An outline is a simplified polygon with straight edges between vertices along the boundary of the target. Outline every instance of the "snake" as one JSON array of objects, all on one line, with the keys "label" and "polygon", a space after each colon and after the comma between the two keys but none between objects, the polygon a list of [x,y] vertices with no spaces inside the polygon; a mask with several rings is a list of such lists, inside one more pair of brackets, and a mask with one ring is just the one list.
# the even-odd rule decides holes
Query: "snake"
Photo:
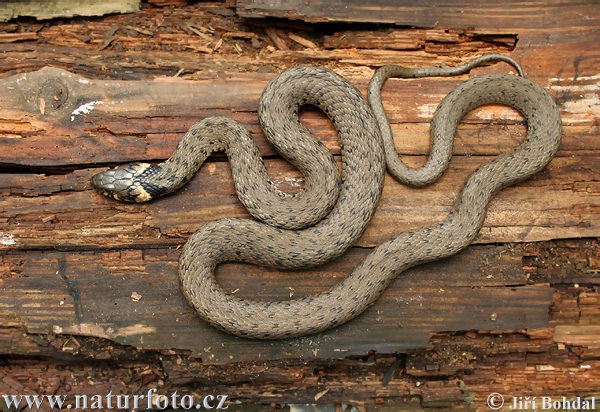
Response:
[{"label": "snake", "polygon": [[[278,153],[302,173],[305,181],[304,189],[294,194],[285,193],[270,179],[250,132],[237,122],[225,117],[208,117],[194,124],[181,139],[171,157],[159,164],[137,163],[121,165],[92,176],[92,185],[104,195],[125,202],[148,202],[186,185],[212,152],[223,151],[228,157],[238,198],[255,219],[227,218],[207,223],[190,236],[181,250],[178,269],[181,292],[199,316],[217,328],[240,337],[259,339],[283,339],[322,332],[355,318],[375,302],[399,274],[416,265],[448,257],[467,247],[477,236],[483,224],[489,202],[502,189],[526,179],[546,167],[559,148],[562,131],[558,109],[548,91],[525,77],[518,63],[508,56],[492,54],[478,57],[458,67],[411,68],[394,65],[379,67],[369,83],[367,99],[345,78],[325,68],[314,66],[296,66],[283,71],[268,83],[258,102],[259,123],[265,136]],[[343,254],[363,233],[373,215],[382,192],[386,170],[402,183],[413,186],[424,186],[435,182],[447,168],[458,123],[474,108],[487,104],[501,104],[513,107],[523,115],[527,125],[527,137],[513,150],[500,154],[478,167],[468,178],[447,216],[441,222],[401,233],[379,245],[341,281],[321,293],[281,300],[263,300],[240,298],[222,288],[215,277],[216,266],[225,262],[241,262],[287,270],[321,265]],[[436,109],[430,127],[430,152],[425,164],[417,169],[406,165],[396,151],[391,130],[381,100],[381,90],[388,77],[416,78],[465,74],[478,65],[498,61],[509,63],[519,74],[488,74],[471,77],[446,95]],[[333,155],[299,120],[299,111],[306,105],[317,106],[331,120],[339,136],[341,149],[341,173]]]}]

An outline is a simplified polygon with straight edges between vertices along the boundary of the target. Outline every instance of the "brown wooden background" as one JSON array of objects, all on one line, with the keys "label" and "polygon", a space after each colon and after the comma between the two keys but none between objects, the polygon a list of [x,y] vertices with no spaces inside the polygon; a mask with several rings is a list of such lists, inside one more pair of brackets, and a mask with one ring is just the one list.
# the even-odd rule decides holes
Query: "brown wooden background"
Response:
[{"label": "brown wooden background", "polygon": [[[27,18],[0,24],[0,293],[0,392],[5,393],[93,393],[130,391],[156,386],[167,392],[225,392],[242,402],[275,406],[293,403],[347,404],[371,408],[482,407],[489,392],[519,395],[593,395],[600,389],[600,245],[600,9],[597,2],[458,2],[270,1],[188,2],[155,1],[132,14],[44,21]],[[146,205],[124,205],[103,198],[90,189],[89,178],[104,167],[133,161],[166,159],[189,126],[207,116],[224,115],[240,121],[254,133],[273,180],[288,192],[302,189],[301,176],[275,154],[262,137],[255,111],[262,88],[278,71],[299,64],[324,65],[345,76],[364,91],[375,68],[393,63],[409,66],[457,65],[479,55],[491,52],[508,54],[521,63],[528,77],[549,90],[560,107],[565,137],[556,159],[537,177],[502,192],[492,203],[477,243],[453,258],[416,268],[398,278],[375,305],[355,320],[335,330],[306,338],[277,342],[247,341],[218,332],[198,319],[180,296],[176,274],[179,248],[193,231],[212,219],[248,215],[235,197],[228,164],[222,155],[214,155],[181,193]],[[492,105],[470,113],[460,126],[451,167],[438,183],[425,189],[407,189],[388,176],[378,211],[364,236],[349,253],[324,267],[302,272],[283,272],[237,264],[226,264],[217,271],[223,287],[239,295],[269,299],[317,293],[339,281],[378,244],[401,232],[443,219],[468,174],[486,159],[515,147],[527,131],[517,111]],[[382,95],[399,150],[411,164],[422,164],[428,151],[428,129],[433,111],[445,94],[469,76],[447,79],[389,80]],[[301,119],[338,155],[339,144],[330,123],[318,112],[306,111]],[[474,70],[473,74],[511,71],[507,65],[498,64]]]}]

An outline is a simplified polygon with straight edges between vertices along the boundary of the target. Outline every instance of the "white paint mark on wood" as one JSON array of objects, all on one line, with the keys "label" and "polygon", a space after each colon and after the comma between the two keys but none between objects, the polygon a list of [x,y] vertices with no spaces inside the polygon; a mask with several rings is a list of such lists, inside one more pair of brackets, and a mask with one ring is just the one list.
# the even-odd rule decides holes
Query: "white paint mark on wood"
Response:
[{"label": "white paint mark on wood", "polygon": [[84,104],[80,106],[71,113],[71,121],[75,121],[75,116],[83,114],[88,114],[93,110],[96,105],[103,103],[103,101],[99,100],[97,101],[92,101]]}]

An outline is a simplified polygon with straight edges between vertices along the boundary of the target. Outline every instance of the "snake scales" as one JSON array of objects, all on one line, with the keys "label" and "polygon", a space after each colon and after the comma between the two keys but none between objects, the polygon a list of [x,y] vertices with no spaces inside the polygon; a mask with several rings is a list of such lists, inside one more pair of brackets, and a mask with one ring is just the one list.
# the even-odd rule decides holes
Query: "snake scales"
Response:
[{"label": "snake scales", "polygon": [[[93,185],[107,196],[126,201],[146,201],[176,190],[188,181],[213,151],[225,151],[229,158],[238,197],[254,217],[265,223],[244,219],[225,219],[208,223],[190,237],[182,251],[179,266],[181,287],[186,298],[202,317],[215,326],[238,336],[266,339],[300,336],[328,329],[356,317],[379,297],[394,277],[409,267],[451,255],[466,247],[477,235],[485,217],[488,203],[499,190],[524,179],[544,168],[560,145],[561,127],[557,108],[548,93],[531,81],[513,75],[493,74],[472,78],[450,92],[439,105],[431,123],[431,152],[425,166],[414,169],[406,166],[396,153],[390,129],[380,99],[380,89],[388,77],[450,76],[467,72],[475,66],[488,61],[506,61],[522,73],[517,63],[502,55],[487,55],[456,68],[429,68],[413,69],[389,65],[377,71],[369,87],[369,104],[358,90],[337,74],[318,67],[298,67],[287,70],[271,81],[262,94],[258,110],[261,127],[277,151],[304,174],[306,189],[295,195],[283,194],[269,179],[256,146],[247,130],[232,120],[220,117],[207,118],[192,126],[169,159],[157,165],[138,163],[118,167],[94,176]],[[444,172],[450,160],[455,130],[462,117],[473,108],[489,103],[512,105],[524,115],[528,126],[527,139],[512,152],[501,154],[478,168],[468,179],[447,218],[431,226],[403,233],[379,246],[340,283],[321,294],[281,301],[260,301],[237,298],[220,288],[214,276],[215,266],[227,260],[288,269],[320,265],[341,255],[361,236],[373,214],[382,190],[386,160],[389,171],[402,182],[416,186],[432,183]],[[305,104],[317,105],[331,119],[339,133],[342,149],[342,177],[331,154],[298,120],[298,111]]]}]

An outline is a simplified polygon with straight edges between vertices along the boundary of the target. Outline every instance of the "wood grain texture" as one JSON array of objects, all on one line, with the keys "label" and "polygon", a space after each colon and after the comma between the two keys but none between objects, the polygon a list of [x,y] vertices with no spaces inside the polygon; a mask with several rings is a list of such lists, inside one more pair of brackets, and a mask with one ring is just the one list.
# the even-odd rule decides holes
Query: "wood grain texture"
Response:
[{"label": "wood grain texture", "polygon": [[291,0],[283,2],[275,2],[267,0],[236,0],[236,9],[238,14],[244,17],[273,17],[304,20],[310,22],[330,22],[334,21],[372,23],[383,23],[419,27],[452,27],[496,30],[509,28],[514,29],[535,29],[580,26],[597,27],[599,15],[593,11],[594,1],[581,2],[552,0],[553,1],[516,1],[506,2],[499,0],[488,1],[484,4],[468,1],[458,1],[442,2],[434,0],[420,1],[404,1],[400,3],[393,0],[378,0],[366,2],[362,0],[336,0],[332,1],[320,0],[308,2],[300,0]]},{"label": "wood grain texture", "polygon": [[[257,126],[255,107],[268,76],[241,75],[224,80],[189,81],[176,79],[165,81],[138,81],[90,80],[57,69],[45,69],[28,75],[18,75],[2,80],[13,92],[0,98],[0,113],[5,119],[3,161],[6,166],[54,168],[143,160],[163,159],[169,156],[180,136],[197,118],[220,114],[239,119],[255,132],[264,156],[275,155]],[[2,191],[28,196],[0,199],[0,219],[7,222],[3,236],[12,239],[0,245],[4,249],[39,247],[47,248],[57,243],[64,247],[95,247],[144,246],[175,243],[173,237],[187,236],[207,222],[219,217],[248,216],[235,197],[228,166],[222,162],[209,162],[187,188],[179,194],[145,205],[125,205],[106,200],[90,190],[89,177],[99,169],[82,169],[62,176],[34,177],[6,174],[2,176]],[[545,172],[531,180],[500,194],[494,201],[477,242],[514,242],[597,236],[600,227],[599,208],[598,141],[589,128],[576,121],[568,126],[570,113],[563,110],[562,117],[566,125],[563,149]],[[381,202],[371,225],[358,245],[372,247],[400,233],[398,227],[409,230],[441,220],[445,216],[468,174],[491,155],[511,150],[525,134],[517,112],[498,106],[490,106],[470,115],[461,131],[456,158],[448,172],[440,182],[428,188],[417,190],[405,187],[388,177]],[[429,120],[433,110],[423,110],[424,103],[412,111],[394,96],[409,95],[414,102],[432,95],[421,95],[405,81],[397,80],[386,89],[386,106],[396,132],[398,147],[407,146],[407,153],[427,154],[426,138],[417,143],[411,134],[427,134],[428,125],[420,120]],[[297,191],[302,185],[302,178],[279,159],[266,161],[274,182],[285,190]],[[303,118],[337,155],[340,149],[335,133],[328,121],[316,112],[308,112]],[[458,80],[437,80],[438,89],[449,90]],[[478,124],[495,118],[499,125],[482,126]],[[422,162],[421,155],[406,159],[414,165]],[[29,222],[39,230],[34,232],[22,222]],[[62,150],[56,155],[57,147],[67,147]],[[56,216],[49,221],[43,216]],[[491,137],[496,131],[500,138]],[[43,195],[42,203],[36,194]]]},{"label": "wood grain texture", "polygon": [[518,35],[510,33],[489,33],[483,34],[466,30],[418,29],[390,29],[385,30],[369,31],[354,31],[350,30],[337,32],[323,37],[323,47],[327,49],[366,49],[401,50],[420,50],[430,53],[437,53],[441,54],[445,52],[449,54],[468,51],[481,53],[487,51],[496,53],[503,49],[506,53],[514,50],[518,40]]},{"label": "wood grain texture", "polygon": [[[209,221],[220,218],[249,216],[236,197],[228,163],[215,161],[203,168],[182,191],[175,195],[163,198],[148,204],[120,204],[105,198],[91,189],[89,181],[92,175],[102,169],[83,169],[64,175],[0,174],[0,191],[12,195],[0,198],[0,219],[4,222],[0,249],[9,250],[35,248],[104,248],[180,245],[193,232]],[[587,156],[576,159],[568,157],[555,159],[546,171],[516,187],[504,190],[491,203],[487,218],[475,243],[516,242],[597,236],[600,229],[599,156]],[[445,218],[466,177],[487,157],[463,157],[461,164],[452,164],[446,175],[437,183],[427,188],[415,189],[406,187],[387,176],[383,194],[372,222],[357,244],[363,247],[372,247],[404,231],[432,224]],[[300,175],[282,160],[268,160],[266,164],[274,182],[286,191],[298,191],[302,181]]]},{"label": "wood grain texture", "polygon": [[[450,259],[415,269],[403,279],[416,292],[403,305],[417,317],[410,322],[439,318],[436,328],[443,328],[451,315],[447,310],[479,311],[485,307],[469,307],[450,299],[441,299],[447,311],[418,317],[428,304],[414,299],[422,291],[431,290],[438,281],[438,265],[447,270],[448,292],[439,296],[453,296],[453,289],[470,285],[481,291],[539,289],[543,283],[553,292],[547,310],[548,327],[536,329],[446,332],[431,334],[425,348],[395,355],[373,354],[358,358],[349,358],[336,350],[332,356],[343,358],[337,361],[321,360],[309,350],[305,359],[218,363],[218,356],[245,356],[243,350],[225,353],[219,345],[203,348],[200,357],[175,349],[152,350],[120,345],[115,340],[138,339],[146,333],[142,325],[120,331],[139,335],[109,339],[61,334],[26,334],[25,324],[53,324],[50,317],[42,318],[40,314],[64,311],[59,321],[73,324],[73,303],[67,292],[62,295],[51,287],[50,298],[39,301],[45,305],[31,305],[13,306],[12,310],[19,313],[32,312],[32,317],[5,319],[7,305],[3,305],[2,352],[18,355],[35,355],[43,358],[16,357],[0,367],[0,388],[9,393],[51,393],[59,388],[64,394],[129,393],[126,388],[136,388],[143,393],[158,385],[161,393],[208,393],[219,391],[245,403],[298,403],[315,402],[315,396],[320,403],[350,402],[357,406],[389,405],[394,408],[475,407],[483,404],[491,389],[501,386],[507,393],[532,393],[538,391],[557,396],[573,396],[596,393],[598,378],[597,343],[589,338],[600,315],[599,294],[594,289],[600,264],[588,261],[600,251],[598,241],[561,241],[507,246],[476,246]],[[123,273],[128,278],[121,284],[130,286],[151,262],[175,261],[176,251],[156,250],[144,255],[132,250],[103,256],[90,253],[69,254],[75,258],[63,267],[71,285],[82,288],[80,307],[83,317],[103,317],[118,310],[110,304],[116,301],[123,314],[117,315],[122,325],[145,319],[155,302],[156,289],[134,303],[122,287],[101,305],[106,311],[87,312],[88,305],[99,305],[99,299],[86,297],[94,282],[74,273],[93,260],[92,266],[104,266],[106,271],[99,276],[113,285]],[[41,284],[46,268],[43,262],[58,264],[61,254],[56,252],[30,252],[4,255],[2,261],[14,270],[13,284]],[[224,282],[234,281],[243,265],[228,265],[220,274]],[[177,298],[161,304],[160,324],[171,314]],[[304,293],[322,285],[320,279],[311,285],[307,282],[295,293]],[[299,355],[299,347],[270,347],[270,356],[282,349]],[[180,342],[178,326],[171,327],[179,339],[174,340],[167,332],[160,336],[165,342]],[[269,287],[261,287],[272,295],[290,293],[281,283],[274,294]],[[507,305],[490,294],[488,308]],[[366,251],[355,249],[350,255],[352,259]],[[520,316],[530,315],[534,300]],[[331,342],[324,341],[317,348],[331,348]],[[25,272],[36,279],[19,279]],[[352,340],[361,339],[365,334],[357,334]],[[389,314],[381,313],[384,322]],[[27,298],[21,293],[17,301]],[[53,299],[64,299],[63,305]],[[310,341],[303,344],[311,349]]]},{"label": "wood grain texture", "polygon": [[[57,167],[62,166],[160,159],[168,157],[185,131],[199,119],[216,115],[229,116],[241,122],[254,133],[263,156],[271,156],[275,154],[264,138],[258,124],[256,110],[261,92],[273,75],[255,74],[230,75],[225,79],[192,81],[175,78],[150,81],[91,80],[55,68],[48,68],[35,72],[14,76],[0,80],[0,86],[12,92],[0,97],[0,135],[5,149],[0,154],[0,165]],[[460,83],[462,79],[437,79],[413,81],[392,79],[386,83],[383,95],[386,112],[392,125],[398,150],[402,153],[424,155],[428,153],[428,124],[438,104],[446,94]],[[523,121],[518,112],[507,107],[490,105],[474,111],[467,116],[460,130],[455,153],[459,155],[497,154],[512,148],[524,137],[525,127],[518,127]],[[584,77],[573,81],[574,85],[560,86],[562,79],[550,79],[549,89],[560,103],[561,117],[565,127],[564,139],[559,156],[569,155],[576,150],[594,154],[600,145],[594,137],[599,129],[592,114],[597,108],[565,99],[565,94],[588,89],[594,91],[600,79]],[[324,115],[313,110],[304,113],[303,120],[336,155],[340,152],[338,140],[334,130]],[[369,77],[349,77],[365,93]],[[64,150],[56,153],[56,146],[65,146]]]},{"label": "wood grain texture", "polygon": [[[2,287],[8,292],[0,298],[0,318],[16,321],[30,333],[43,334],[52,333],[97,336],[145,349],[177,348],[202,358],[204,364],[277,359],[328,359],[367,354],[372,350],[384,353],[402,352],[426,346],[432,332],[458,330],[506,330],[547,328],[547,312],[552,299],[552,288],[528,286],[518,253],[498,254],[499,248],[482,246],[445,261],[421,267],[401,276],[375,305],[354,321],[328,332],[302,338],[276,342],[247,341],[222,333],[200,320],[179,293],[177,274],[178,251],[166,249],[126,250],[110,252],[31,252],[10,256],[10,271],[19,274],[2,280]],[[321,269],[292,272],[265,270],[258,273],[250,265],[228,264],[219,269],[218,276],[223,287],[239,296],[263,299],[277,299],[302,296],[323,291],[338,282],[370,252],[364,249],[356,249]],[[22,354],[20,348],[8,345],[5,353]],[[443,271],[446,280],[440,282],[437,274]],[[497,288],[511,284],[512,288]]]}]

